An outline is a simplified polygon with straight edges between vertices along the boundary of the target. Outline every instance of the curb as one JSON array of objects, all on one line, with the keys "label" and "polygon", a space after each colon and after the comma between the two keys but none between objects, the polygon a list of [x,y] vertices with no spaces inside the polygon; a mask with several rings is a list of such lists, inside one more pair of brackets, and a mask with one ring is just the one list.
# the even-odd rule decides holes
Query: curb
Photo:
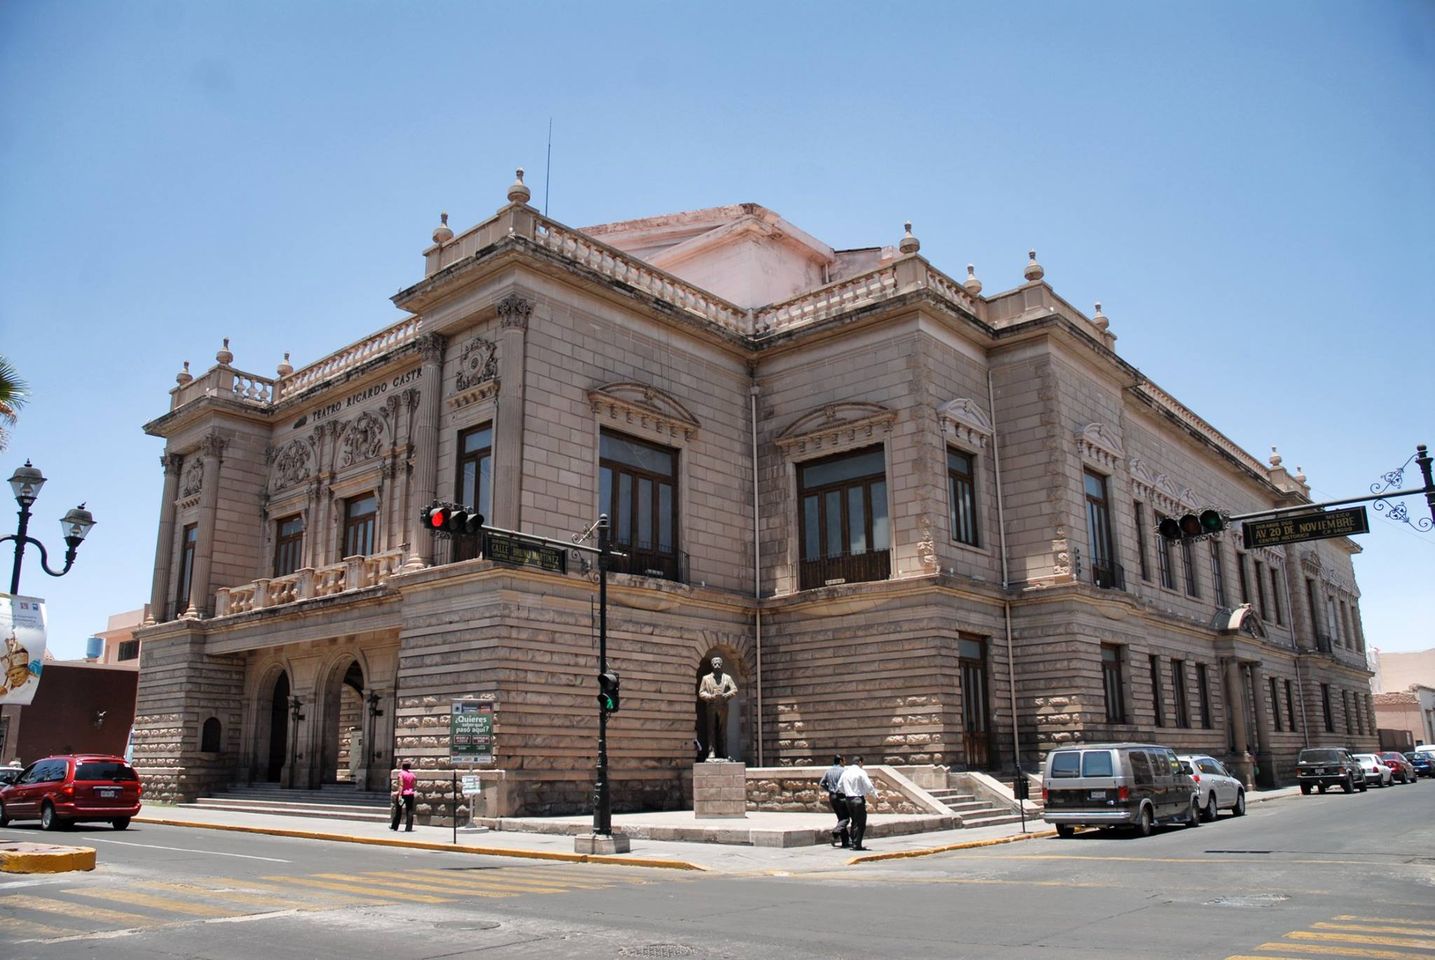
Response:
[{"label": "curb", "polygon": [[69,847],[28,843],[17,843],[0,848],[0,872],[19,874],[53,873],[94,870],[96,865],[96,849],[86,847]]},{"label": "curb", "polygon": [[922,857],[950,851],[987,847],[1056,836],[1055,830],[1044,830],[1039,832],[1011,835],[983,840],[967,841],[935,847],[850,858],[847,862],[849,866],[881,861]]},{"label": "curb", "polygon": [[268,835],[284,837],[445,852],[458,852],[479,855],[565,862],[588,863],[706,872],[707,868],[685,861],[657,858],[637,858],[608,855],[567,853],[486,847],[393,838],[374,838],[300,830],[227,824],[217,824],[136,816],[132,822],[150,824]]}]

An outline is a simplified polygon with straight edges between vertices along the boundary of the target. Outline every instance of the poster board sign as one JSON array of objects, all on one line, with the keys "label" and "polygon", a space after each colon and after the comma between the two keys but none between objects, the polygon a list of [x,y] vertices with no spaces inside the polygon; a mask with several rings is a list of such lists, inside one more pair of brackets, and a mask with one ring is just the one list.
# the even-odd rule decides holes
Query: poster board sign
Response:
[{"label": "poster board sign", "polygon": [[480,777],[476,774],[464,774],[461,779],[461,792],[464,797],[480,796],[482,791]]},{"label": "poster board sign", "polygon": [[453,763],[492,764],[494,760],[493,722],[496,705],[494,701],[462,699],[452,701],[450,733],[451,759]]},{"label": "poster board sign", "polygon": [[0,594],[0,704],[28,705],[32,702],[41,676],[46,648],[46,619],[44,601],[39,598]]}]

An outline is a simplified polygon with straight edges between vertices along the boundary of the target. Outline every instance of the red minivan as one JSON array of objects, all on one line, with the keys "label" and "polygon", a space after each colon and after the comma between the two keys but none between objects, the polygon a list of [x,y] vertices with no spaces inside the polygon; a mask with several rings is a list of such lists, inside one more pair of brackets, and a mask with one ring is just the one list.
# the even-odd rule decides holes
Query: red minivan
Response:
[{"label": "red minivan", "polygon": [[0,827],[5,827],[13,820],[39,820],[43,829],[56,831],[76,821],[109,821],[115,829],[124,830],[140,809],[141,783],[133,768],[121,757],[97,754],[74,754],[48,757],[30,764],[14,783],[0,789]]}]

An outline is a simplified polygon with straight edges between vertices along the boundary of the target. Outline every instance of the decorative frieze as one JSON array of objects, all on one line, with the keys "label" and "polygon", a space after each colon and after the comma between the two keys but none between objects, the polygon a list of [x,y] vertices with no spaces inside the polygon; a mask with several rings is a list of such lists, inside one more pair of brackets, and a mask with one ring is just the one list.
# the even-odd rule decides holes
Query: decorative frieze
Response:
[{"label": "decorative frieze", "polygon": [[990,417],[975,401],[969,398],[957,398],[942,406],[937,412],[944,436],[949,436],[957,441],[960,445],[976,450],[984,450],[993,433]]},{"label": "decorative frieze", "polygon": [[826,405],[799,418],[778,436],[775,443],[789,459],[821,453],[834,453],[885,440],[890,434],[897,415],[895,411],[880,404],[864,402],[841,402]]},{"label": "decorative frieze", "polygon": [[1102,423],[1091,423],[1076,432],[1075,437],[1078,449],[1083,460],[1108,472],[1114,470],[1125,458],[1124,450],[1115,430]]},{"label": "decorative frieze", "polygon": [[647,385],[631,382],[609,383],[589,391],[587,395],[591,409],[603,420],[629,428],[636,428],[651,434],[689,442],[702,425],[680,402],[667,393]]}]

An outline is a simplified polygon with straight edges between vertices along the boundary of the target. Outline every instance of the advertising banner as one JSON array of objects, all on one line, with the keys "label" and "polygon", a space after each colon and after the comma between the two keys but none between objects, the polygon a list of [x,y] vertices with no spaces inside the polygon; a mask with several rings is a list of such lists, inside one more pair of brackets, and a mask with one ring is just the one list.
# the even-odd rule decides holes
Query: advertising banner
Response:
[{"label": "advertising banner", "polygon": [[38,598],[0,594],[0,641],[4,642],[0,650],[0,704],[29,705],[33,700],[41,675],[46,647],[46,627],[44,601]]},{"label": "advertising banner", "polygon": [[450,738],[452,763],[492,764],[494,760],[493,718],[496,704],[492,701],[463,700],[453,700],[452,704]]}]

